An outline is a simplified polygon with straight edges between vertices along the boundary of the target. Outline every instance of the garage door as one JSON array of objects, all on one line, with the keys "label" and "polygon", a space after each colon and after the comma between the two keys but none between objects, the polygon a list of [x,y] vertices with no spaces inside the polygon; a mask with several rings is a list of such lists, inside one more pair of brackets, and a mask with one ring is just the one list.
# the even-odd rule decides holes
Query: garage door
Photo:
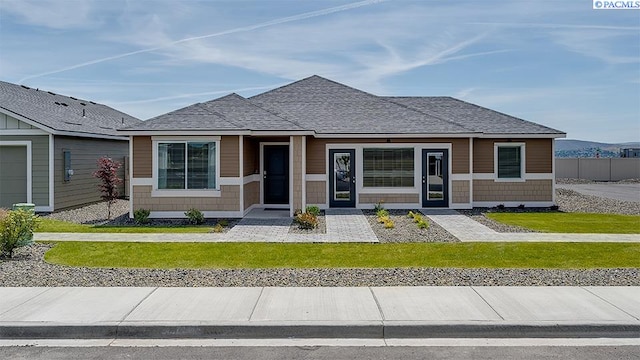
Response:
[{"label": "garage door", "polygon": [[12,204],[16,203],[27,202],[27,146],[0,146],[0,207],[5,208],[11,208]]}]

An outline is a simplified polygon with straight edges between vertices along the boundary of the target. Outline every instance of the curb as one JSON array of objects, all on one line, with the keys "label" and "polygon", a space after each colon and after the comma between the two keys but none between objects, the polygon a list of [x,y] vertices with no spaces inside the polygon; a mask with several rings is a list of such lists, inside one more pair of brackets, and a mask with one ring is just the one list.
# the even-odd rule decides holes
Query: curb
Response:
[{"label": "curb", "polygon": [[391,338],[614,338],[640,338],[640,324],[513,324],[469,323],[441,324],[404,322],[400,324],[370,323],[333,323],[279,324],[275,323],[261,324],[248,324],[244,323],[191,325],[187,324],[125,324],[81,325],[59,324],[9,324],[0,326],[0,339],[92,339],[109,338],[132,339],[270,339],[315,338],[333,339],[346,338],[376,339]]}]

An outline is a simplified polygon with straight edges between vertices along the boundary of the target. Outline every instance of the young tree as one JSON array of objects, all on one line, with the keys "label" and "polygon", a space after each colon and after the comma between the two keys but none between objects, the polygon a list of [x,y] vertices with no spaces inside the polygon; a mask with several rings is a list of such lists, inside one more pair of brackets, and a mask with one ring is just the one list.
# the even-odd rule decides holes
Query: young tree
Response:
[{"label": "young tree", "polygon": [[108,215],[107,219],[111,220],[111,206],[119,197],[118,185],[123,182],[117,175],[117,170],[121,167],[121,163],[108,157],[103,157],[98,159],[97,163],[98,169],[93,174],[93,176],[101,180],[99,188],[102,193],[101,199],[107,201],[108,209]]}]

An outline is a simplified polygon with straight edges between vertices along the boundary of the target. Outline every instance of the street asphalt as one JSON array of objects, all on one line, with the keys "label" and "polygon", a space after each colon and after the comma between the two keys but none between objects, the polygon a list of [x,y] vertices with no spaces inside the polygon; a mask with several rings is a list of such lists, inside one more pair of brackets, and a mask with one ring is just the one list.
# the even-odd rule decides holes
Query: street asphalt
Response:
[{"label": "street asphalt", "polygon": [[327,287],[183,288],[79,288],[0,288],[0,339],[183,339],[352,338],[369,339],[414,338],[596,338],[640,338],[640,287]]}]

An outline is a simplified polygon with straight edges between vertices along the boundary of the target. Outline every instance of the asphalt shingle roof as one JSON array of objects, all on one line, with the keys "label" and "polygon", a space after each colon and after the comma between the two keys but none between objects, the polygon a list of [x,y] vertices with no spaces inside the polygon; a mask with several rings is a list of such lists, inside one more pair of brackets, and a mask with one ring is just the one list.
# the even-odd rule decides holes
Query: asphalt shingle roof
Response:
[{"label": "asphalt shingle roof", "polygon": [[237,94],[231,94],[220,98],[203,103],[197,103],[175,111],[155,117],[135,126],[126,129],[129,130],[138,131],[151,130],[242,130],[265,131],[300,131],[305,130],[294,123],[277,116],[266,110],[259,107]]},{"label": "asphalt shingle roof", "polygon": [[57,131],[71,132],[88,135],[108,135],[123,136],[116,130],[142,122],[141,120],[107,106],[86,100],[78,99],[49,92],[6,82],[0,81],[0,107],[10,114],[12,113],[26,118],[36,123]]},{"label": "asphalt shingle roof", "polygon": [[317,76],[312,76],[247,99],[236,94],[230,95],[204,103],[198,103],[151,119],[126,129],[130,131],[233,130],[268,131],[313,131],[317,134],[389,134],[412,135],[483,134],[525,134],[563,135],[563,132],[450,97],[381,97]]},{"label": "asphalt shingle roof", "polygon": [[564,134],[563,132],[535,123],[521,119],[451,97],[385,97],[390,101],[401,104],[413,109],[440,117],[441,118],[453,122],[477,132],[492,134]]},{"label": "asphalt shingle roof", "polygon": [[264,108],[269,110],[284,118],[293,120],[305,128],[320,133],[379,134],[453,134],[460,133],[469,134],[470,130],[456,124],[385,99],[318,76],[313,76],[250,98],[248,99]]}]

